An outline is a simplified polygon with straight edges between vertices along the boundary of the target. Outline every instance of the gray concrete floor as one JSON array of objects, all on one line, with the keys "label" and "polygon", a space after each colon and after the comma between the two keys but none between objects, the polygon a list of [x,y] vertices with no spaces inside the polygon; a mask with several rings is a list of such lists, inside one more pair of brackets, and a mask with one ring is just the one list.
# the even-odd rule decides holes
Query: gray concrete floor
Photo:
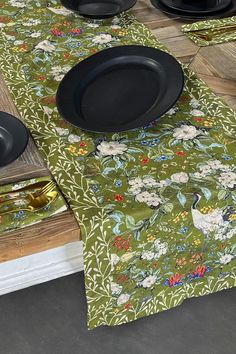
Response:
[{"label": "gray concrete floor", "polygon": [[102,327],[88,332],[86,324],[86,306],[84,288],[83,273],[73,275],[0,297],[0,354],[119,354],[123,353],[132,354],[234,354],[236,350],[236,288],[199,298],[187,300],[179,307],[118,327]]}]

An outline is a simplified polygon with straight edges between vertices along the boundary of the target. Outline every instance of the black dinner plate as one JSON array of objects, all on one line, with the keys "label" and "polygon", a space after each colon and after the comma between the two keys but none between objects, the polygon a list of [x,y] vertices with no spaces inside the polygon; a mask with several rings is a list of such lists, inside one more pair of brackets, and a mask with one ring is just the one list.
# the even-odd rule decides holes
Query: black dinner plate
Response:
[{"label": "black dinner plate", "polygon": [[9,164],[18,158],[24,151],[28,143],[29,135],[28,130],[20,120],[13,116],[9,114],[4,112],[0,112],[0,167],[2,167]]},{"label": "black dinner plate", "polygon": [[211,14],[215,12],[221,11],[228,7],[231,3],[231,0],[161,0],[164,5],[175,10],[187,13],[194,14]]},{"label": "black dinner plate", "polygon": [[182,68],[174,57],[160,50],[149,47],[131,45],[129,46],[120,46],[107,49],[87,58],[75,66],[65,75],[58,88],[56,99],[58,110],[61,116],[70,123],[85,130],[96,132],[115,132],[128,130],[143,126],[158,118],[171,108],[178,99],[183,89],[184,79]]},{"label": "black dinner plate", "polygon": [[236,0],[232,0],[230,5],[223,10],[221,11],[216,12],[212,14],[204,14],[188,13],[180,12],[182,11],[172,9],[164,5],[164,3],[160,0],[151,0],[152,5],[158,9],[162,11],[162,12],[172,16],[177,17],[188,20],[201,20],[212,19],[223,18],[232,16],[236,14]]},{"label": "black dinner plate", "polygon": [[61,0],[62,5],[70,10],[75,11],[82,16],[95,19],[102,19],[112,17],[116,15],[133,7],[138,0],[80,0]]}]

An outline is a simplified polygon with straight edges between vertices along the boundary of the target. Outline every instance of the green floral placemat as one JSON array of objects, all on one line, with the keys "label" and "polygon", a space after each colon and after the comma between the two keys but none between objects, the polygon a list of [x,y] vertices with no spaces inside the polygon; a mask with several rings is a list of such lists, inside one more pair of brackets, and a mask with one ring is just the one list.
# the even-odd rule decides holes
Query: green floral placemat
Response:
[{"label": "green floral placemat", "polygon": [[[2,186],[0,186],[0,226],[0,233],[17,229],[23,228],[27,226],[35,224],[45,219],[57,214],[61,213],[67,209],[67,205],[65,201],[60,192],[56,189],[54,189],[58,191],[58,196],[52,203],[45,207],[35,212],[20,210],[28,206],[28,202],[25,198],[29,192],[22,191],[19,195],[10,194],[11,190],[12,191],[17,192],[17,190],[27,186],[33,184],[44,181],[51,181],[51,177],[43,177],[41,178],[36,178]],[[7,215],[1,215],[1,213],[13,208],[18,210]],[[10,193],[3,196],[1,194],[8,192]],[[18,199],[15,201],[12,199],[17,197]],[[34,192],[37,190],[32,190],[30,192]],[[3,202],[7,202],[7,203],[3,205]]]},{"label": "green floral placemat", "polygon": [[235,286],[236,184],[236,115],[225,103],[218,98],[191,72],[184,67],[185,77],[185,89],[177,104],[158,120],[142,128],[117,134],[98,134],[85,132],[68,124],[58,115],[55,103],[55,96],[59,82],[69,69],[84,58],[105,48],[118,45],[139,44],[167,50],[147,29],[128,13],[104,22],[85,20],[60,7],[59,1],[48,1],[48,7],[43,0],[29,1],[19,0],[4,1],[1,20],[3,29],[0,45],[0,66],[9,89],[20,112],[31,132],[50,169],[67,199],[80,224],[84,245],[84,262],[89,328],[101,325],[116,325],[165,310],[178,305],[186,298],[203,295]]},{"label": "green floral placemat", "polygon": [[[188,37],[200,47],[218,44],[236,40],[236,16],[226,18],[213,20],[201,21],[191,24],[183,25],[182,30]],[[210,36],[205,39],[199,37],[199,33],[204,36]],[[228,27],[227,31],[220,28],[224,26]],[[235,28],[233,27],[230,28],[230,26],[235,26]]]}]

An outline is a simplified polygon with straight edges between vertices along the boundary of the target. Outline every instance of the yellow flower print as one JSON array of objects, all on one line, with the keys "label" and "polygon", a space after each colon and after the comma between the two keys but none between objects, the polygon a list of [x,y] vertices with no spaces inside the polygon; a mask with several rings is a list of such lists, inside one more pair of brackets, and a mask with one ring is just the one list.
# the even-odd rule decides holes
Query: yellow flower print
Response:
[{"label": "yellow flower print", "polygon": [[182,219],[180,218],[184,219],[188,216],[189,212],[188,211],[184,211],[182,212],[177,214],[175,218],[173,219],[174,223],[177,223]]},{"label": "yellow flower print", "polygon": [[181,267],[187,264],[186,258],[184,257],[181,258],[176,260],[176,266]]},{"label": "yellow flower print", "polygon": [[186,218],[188,214],[188,211],[182,211],[184,212],[180,212],[182,213],[180,214],[182,218]]},{"label": "yellow flower print", "polygon": [[213,208],[209,206],[210,207],[204,207],[200,209],[201,212],[205,214],[205,213],[209,213],[213,211],[214,209]]},{"label": "yellow flower print", "polygon": [[76,147],[75,147],[72,145],[71,145],[66,149],[69,151],[74,154],[76,154]]},{"label": "yellow flower print", "polygon": [[201,244],[201,240],[199,239],[196,240],[195,239],[193,243],[197,246]]},{"label": "yellow flower print", "polygon": [[235,221],[236,219],[236,213],[233,214],[232,213],[229,217],[230,222],[231,221]]},{"label": "yellow flower print", "polygon": [[147,241],[150,242],[154,242],[156,238],[155,236],[151,235],[150,234],[147,238]]},{"label": "yellow flower print", "polygon": [[78,155],[85,155],[89,152],[87,150],[80,148],[78,152]]},{"label": "yellow flower print", "polygon": [[207,127],[211,127],[215,124],[212,122],[206,121],[202,124]]},{"label": "yellow flower print", "polygon": [[180,221],[180,217],[178,215],[177,217],[173,219],[174,223],[178,223]]},{"label": "yellow flower print", "polygon": [[201,253],[197,253],[199,254],[195,254],[191,257],[190,262],[195,264],[196,263],[200,263],[198,262],[202,261],[203,257],[203,254]]},{"label": "yellow flower print", "polygon": [[120,30],[118,33],[119,36],[125,36],[127,33],[127,31]]}]

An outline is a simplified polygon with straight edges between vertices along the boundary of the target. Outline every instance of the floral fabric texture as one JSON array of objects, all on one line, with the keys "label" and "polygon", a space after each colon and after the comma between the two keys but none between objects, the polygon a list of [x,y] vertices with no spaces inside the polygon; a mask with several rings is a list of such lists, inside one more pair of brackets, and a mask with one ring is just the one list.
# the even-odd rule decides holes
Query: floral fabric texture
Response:
[{"label": "floral fabric texture", "polygon": [[[32,225],[47,218],[60,213],[67,210],[67,205],[64,199],[58,190],[57,191],[59,194],[57,198],[51,203],[43,208],[33,213],[29,211],[23,209],[28,207],[29,202],[26,198],[29,191],[22,191],[16,196],[14,193],[18,190],[33,184],[40,182],[50,182],[52,178],[48,177],[44,177],[40,178],[36,178],[23,181],[16,183],[0,186],[0,197],[0,202],[7,202],[0,205],[0,213],[6,212],[10,209],[16,209],[18,210],[9,214],[0,215],[0,231],[1,233],[14,230],[23,228],[27,226]],[[29,192],[33,193],[37,191],[37,189],[33,189]],[[3,193],[5,195],[1,195]],[[17,200],[13,199],[17,198]]]},{"label": "floral fabric texture", "polygon": [[147,126],[127,132],[103,134],[89,133],[67,124],[58,114],[55,103],[55,95],[60,81],[69,69],[88,56],[108,47],[132,44],[143,45],[166,50],[164,46],[141,24],[129,13],[104,21],[86,20],[61,7],[59,1],[41,1],[10,0],[1,2],[1,18],[2,36],[0,42],[0,66],[6,82],[18,109],[31,132],[51,171],[75,214],[81,229],[84,246],[84,264],[88,313],[88,326],[92,328],[103,325],[117,325],[159,312],[181,304],[184,299],[208,294],[235,286],[236,184],[236,115],[226,104],[214,95],[194,74],[184,67],[185,79],[185,88],[178,102],[163,116]]},{"label": "floral fabric texture", "polygon": [[[182,30],[191,40],[201,47],[218,44],[236,40],[236,16],[227,18],[203,21],[199,21],[192,24],[183,25]],[[199,37],[199,33],[204,36],[210,36],[206,39]],[[228,27],[227,28],[222,27]]]}]

